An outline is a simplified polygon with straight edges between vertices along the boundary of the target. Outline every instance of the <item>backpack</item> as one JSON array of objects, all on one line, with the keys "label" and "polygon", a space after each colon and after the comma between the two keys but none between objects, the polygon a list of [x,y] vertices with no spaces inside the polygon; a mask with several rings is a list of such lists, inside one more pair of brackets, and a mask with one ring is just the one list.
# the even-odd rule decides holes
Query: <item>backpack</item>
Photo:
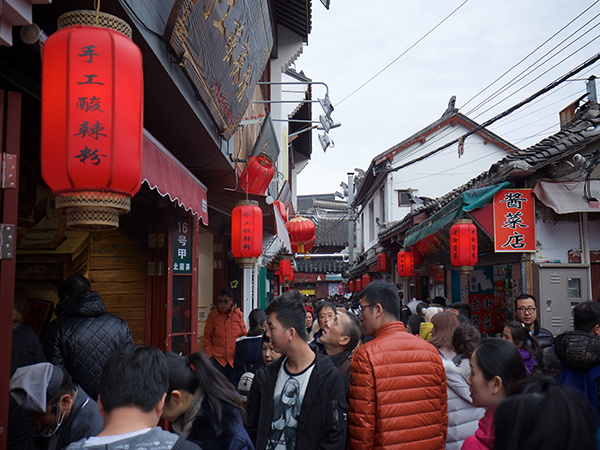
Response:
[{"label": "backpack", "polygon": [[243,403],[246,403],[247,399],[254,377],[254,373],[250,372],[244,372],[241,377],[237,387],[241,399]]}]

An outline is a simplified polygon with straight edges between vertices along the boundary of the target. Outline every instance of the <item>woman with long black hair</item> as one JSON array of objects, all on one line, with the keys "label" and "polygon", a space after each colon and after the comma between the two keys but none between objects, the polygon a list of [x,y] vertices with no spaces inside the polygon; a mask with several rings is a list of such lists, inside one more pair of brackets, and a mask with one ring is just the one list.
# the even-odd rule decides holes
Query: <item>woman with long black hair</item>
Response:
[{"label": "woman with long black hair", "polygon": [[254,450],[254,447],[243,425],[245,410],[239,396],[227,380],[202,353],[195,353],[185,357],[171,352],[165,352],[169,370],[169,387],[163,411],[162,418],[171,422],[172,431],[199,445],[204,450]]}]

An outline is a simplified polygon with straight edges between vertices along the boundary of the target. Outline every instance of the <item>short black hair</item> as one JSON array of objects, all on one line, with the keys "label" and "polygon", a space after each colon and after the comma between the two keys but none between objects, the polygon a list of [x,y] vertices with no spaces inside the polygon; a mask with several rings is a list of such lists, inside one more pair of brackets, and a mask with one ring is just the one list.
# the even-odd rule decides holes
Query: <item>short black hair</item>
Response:
[{"label": "short black hair", "polygon": [[562,450],[596,449],[595,428],[592,417],[594,413],[590,402],[578,391],[570,387],[561,385],[551,377],[535,375],[515,383],[508,393],[508,397],[500,403],[494,415],[495,431],[495,450],[525,450],[529,449]]},{"label": "short black hair", "polygon": [[490,381],[497,376],[502,380],[502,384],[507,390],[516,381],[520,379],[526,378],[526,370],[521,356],[515,345],[508,341],[498,338],[486,338],[476,348],[475,356],[478,366],[482,373],[485,380]]},{"label": "short black hair", "polygon": [[574,328],[575,330],[580,331],[591,332],[596,325],[600,324],[600,303],[589,301],[584,301],[577,304],[573,310]]},{"label": "short black hair", "polygon": [[332,309],[332,311],[336,312],[336,308],[332,302],[327,301],[323,301],[318,304],[316,308],[315,315],[318,320],[319,313],[324,309],[328,308]]},{"label": "short black hair", "polygon": [[521,294],[515,298],[514,303],[514,308],[516,309],[518,306],[518,302],[521,300],[528,299],[532,299],[537,308],[538,303],[535,297],[531,294]]},{"label": "short black hair", "polygon": [[58,292],[59,300],[63,300],[66,297],[72,298],[76,298],[90,291],[91,289],[91,285],[88,279],[81,274],[78,273],[66,279],[61,285]]},{"label": "short black hair", "polygon": [[387,315],[392,316],[395,320],[399,320],[400,306],[400,300],[397,292],[397,288],[395,284],[379,280],[375,280],[367,285],[360,293],[360,299],[364,298],[368,298],[371,304],[380,304]]},{"label": "short black hair", "polygon": [[424,309],[428,308],[429,306],[429,304],[425,302],[422,301],[418,303],[416,307],[416,311],[418,315],[424,315],[422,311]]},{"label": "short black hair", "polygon": [[233,293],[230,289],[224,288],[220,290],[218,294],[218,297],[223,296],[227,296],[225,297],[229,298],[233,299]]},{"label": "short black hair", "polygon": [[127,407],[135,407],[147,413],[156,407],[169,388],[169,373],[166,358],[158,348],[151,346],[140,346],[132,348],[123,348],[115,350],[108,358],[103,367],[99,393],[103,408],[108,413],[118,408]]},{"label": "short black hair", "polygon": [[357,345],[361,337],[362,329],[360,321],[355,314],[351,312],[341,313],[347,316],[349,320],[343,323],[343,329],[344,335],[349,337],[350,339],[348,343],[344,348],[353,350]]},{"label": "short black hair", "polygon": [[437,296],[433,298],[432,303],[433,304],[439,305],[445,308],[447,304],[447,298],[443,296]]},{"label": "short black hair", "polygon": [[470,321],[471,317],[471,313],[472,307],[468,303],[462,302],[455,302],[450,304],[447,308],[448,309],[453,309],[457,311],[459,316],[463,316],[469,319]]},{"label": "short black hair", "polygon": [[298,290],[291,290],[274,299],[267,307],[265,311],[267,315],[276,314],[277,319],[285,329],[294,328],[299,336],[305,341],[309,338],[308,337],[305,326],[306,324],[306,311],[303,305],[303,296]]}]

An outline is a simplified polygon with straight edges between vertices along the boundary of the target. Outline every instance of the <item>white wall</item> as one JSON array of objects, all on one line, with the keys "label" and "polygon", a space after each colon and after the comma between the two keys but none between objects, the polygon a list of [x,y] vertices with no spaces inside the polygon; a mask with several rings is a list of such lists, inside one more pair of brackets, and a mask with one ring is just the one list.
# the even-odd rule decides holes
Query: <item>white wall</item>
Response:
[{"label": "white wall", "polygon": [[[568,251],[572,249],[577,250],[581,250],[578,218],[578,214],[573,214],[559,215],[550,209],[536,202],[536,251],[535,260],[568,263]],[[593,235],[591,223],[590,221],[590,241]],[[594,246],[590,244],[590,248],[594,248]],[[595,223],[594,228],[598,227]],[[598,242],[597,237],[594,241]]]}]

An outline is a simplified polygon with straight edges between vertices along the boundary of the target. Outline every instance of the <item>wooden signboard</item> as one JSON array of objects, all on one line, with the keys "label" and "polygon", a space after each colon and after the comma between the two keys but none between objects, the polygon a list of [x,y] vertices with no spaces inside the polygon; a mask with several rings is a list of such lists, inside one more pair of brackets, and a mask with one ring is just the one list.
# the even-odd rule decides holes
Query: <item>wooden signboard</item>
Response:
[{"label": "wooden signboard", "polygon": [[494,208],[494,239],[496,252],[536,252],[535,231],[535,206],[532,189],[506,189],[500,191],[495,195],[493,204]]},{"label": "wooden signboard", "polygon": [[255,86],[262,74],[271,53],[273,38],[267,0],[176,0],[171,11],[164,37],[203,102],[226,140],[232,136],[241,117],[250,104]]}]

